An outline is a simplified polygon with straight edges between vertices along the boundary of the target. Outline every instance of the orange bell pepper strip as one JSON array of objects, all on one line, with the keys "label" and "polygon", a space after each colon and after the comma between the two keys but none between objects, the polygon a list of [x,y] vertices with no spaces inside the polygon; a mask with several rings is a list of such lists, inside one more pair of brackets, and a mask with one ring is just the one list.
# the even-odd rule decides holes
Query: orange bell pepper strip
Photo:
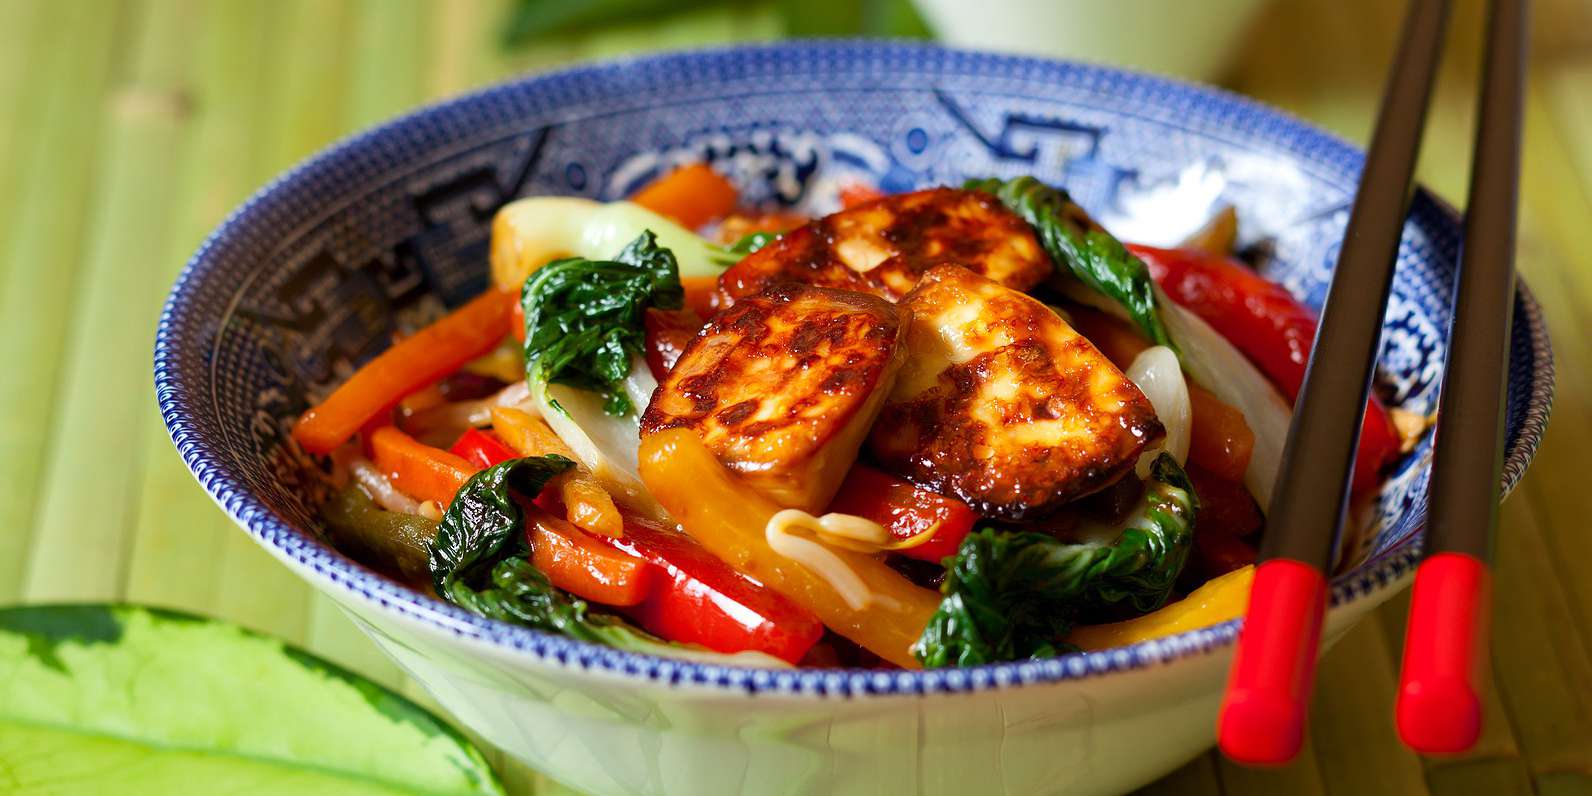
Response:
[{"label": "orange bell pepper strip", "polygon": [[739,193],[729,181],[705,164],[697,163],[678,168],[643,187],[629,199],[635,203],[668,217],[689,229],[695,229],[729,214],[735,208]]},{"label": "orange bell pepper strip", "polygon": [[702,277],[682,277],[681,281],[684,294],[683,307],[696,315],[699,319],[710,319],[717,314],[717,298],[718,276],[704,276]]},{"label": "orange bell pepper strip", "polygon": [[383,352],[361,368],[319,404],[304,412],[291,433],[305,451],[326,455],[352,437],[367,422],[408,395],[459,369],[466,363],[493,350],[510,331],[510,315],[516,296],[507,291],[489,291]]},{"label": "orange bell pepper strip", "polygon": [[629,554],[590,536],[570,523],[536,508],[527,507],[526,531],[534,566],[548,576],[553,585],[588,600],[612,606],[635,606],[644,601],[653,590],[660,573],[657,566],[641,557]]},{"label": "orange bell pepper strip", "polygon": [[374,463],[379,470],[387,475],[399,490],[419,501],[433,500],[443,507],[448,506],[464,483],[480,469],[459,455],[421,443],[394,426],[382,426],[371,432],[369,441]]},{"label": "orange bell pepper strip", "polygon": [[[608,491],[587,472],[577,467],[559,476],[557,495],[565,510],[567,519],[580,529],[616,539],[624,535],[624,518]],[[538,456],[557,454],[573,460],[577,457],[544,421],[521,410],[509,407],[493,407],[492,414],[495,431],[521,456]],[[544,498],[556,493],[547,488],[543,494]],[[549,501],[544,501],[543,505],[554,505]]]},{"label": "orange bell pepper strip", "polygon": [[941,601],[938,592],[916,586],[876,557],[843,550],[831,550],[861,580],[873,598],[865,608],[853,608],[829,582],[797,562],[778,554],[766,542],[765,527],[780,507],[740,483],[689,429],[673,428],[643,437],[639,453],[640,475],[647,488],[692,538],[721,560],[815,614],[829,628],[896,665],[911,668],[920,666],[910,650]]}]

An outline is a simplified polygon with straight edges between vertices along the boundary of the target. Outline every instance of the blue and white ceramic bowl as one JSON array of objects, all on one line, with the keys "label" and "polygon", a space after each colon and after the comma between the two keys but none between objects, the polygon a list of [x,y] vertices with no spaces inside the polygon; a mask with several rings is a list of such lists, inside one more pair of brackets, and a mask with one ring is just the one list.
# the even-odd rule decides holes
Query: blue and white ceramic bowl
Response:
[{"label": "blue and white ceramic bowl", "polygon": [[[289,444],[289,426],[305,405],[386,345],[394,328],[412,326],[472,296],[486,285],[488,224],[498,205],[534,193],[617,198],[677,163],[710,160],[755,201],[819,211],[832,208],[837,184],[860,179],[892,192],[986,175],[1034,174],[1063,185],[1124,238],[1149,242],[1177,240],[1221,202],[1237,206],[1247,238],[1273,241],[1268,275],[1314,304],[1323,298],[1363,157],[1345,143],[1277,112],[1217,91],[1097,67],[905,45],[826,43],[728,49],[615,62],[524,79],[423,110],[343,142],[271,183],[229,218],[198,251],[169,296],[155,346],[155,378],[161,410],[179,452],[204,488],[261,545],[348,610],[358,624],[469,728],[565,783],[593,793],[874,792],[991,793],[1113,793],[1151,781],[1208,747],[1236,631],[1235,621],[1119,649],[1040,661],[926,672],[734,669],[628,654],[483,619],[383,578],[324,544],[317,530],[322,470]],[[1405,230],[1387,323],[1380,378],[1391,402],[1421,413],[1434,410],[1460,233],[1455,213],[1424,193],[1417,195]],[[1430,445],[1423,442],[1385,486],[1372,526],[1334,586],[1329,638],[1404,585],[1411,569],[1424,514]],[[1546,423],[1552,388],[1551,355],[1538,308],[1523,286],[1516,304],[1508,390],[1506,488],[1520,479]]]}]

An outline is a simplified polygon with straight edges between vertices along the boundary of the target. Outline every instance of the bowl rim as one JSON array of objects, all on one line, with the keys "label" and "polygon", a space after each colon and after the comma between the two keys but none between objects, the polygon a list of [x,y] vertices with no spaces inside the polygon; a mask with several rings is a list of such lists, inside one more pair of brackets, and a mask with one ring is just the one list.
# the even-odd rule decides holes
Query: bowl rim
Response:
[{"label": "bowl rim", "polygon": [[[211,450],[193,418],[201,415],[200,391],[186,381],[177,352],[204,341],[187,317],[191,293],[222,260],[215,249],[235,235],[253,212],[298,179],[384,137],[399,135],[432,115],[454,112],[505,93],[562,81],[599,81],[632,71],[696,67],[749,54],[775,59],[865,57],[913,60],[932,69],[952,65],[1035,75],[1066,69],[1096,79],[1110,78],[1149,91],[1168,101],[1207,104],[1280,135],[1308,143],[1322,157],[1331,157],[1358,169],[1364,155],[1350,144],[1283,111],[1221,89],[1123,69],[1041,57],[1000,54],[920,43],[884,42],[864,39],[742,45],[670,52],[600,61],[507,80],[427,106],[339,140],[268,182],[235,210],[210,234],[181,271],[162,309],[154,346],[154,382],[162,416],[181,458],[212,499],[260,544],[307,579],[332,585],[346,596],[463,640],[470,640],[538,663],[611,674],[671,686],[691,685],[749,695],[765,693],[809,697],[918,696],[1071,681],[1144,668],[1221,650],[1235,641],[1241,618],[1110,649],[1065,654],[1054,658],[934,670],[768,669],[710,663],[623,651],[482,617],[401,585],[340,554],[279,517],[232,472],[225,455]],[[1518,282],[1518,306],[1529,334],[1532,366],[1520,435],[1508,441],[1502,488],[1505,495],[1518,483],[1538,446],[1551,408],[1555,379],[1551,347],[1540,308],[1523,280]],[[1330,606],[1337,608],[1373,597],[1403,583],[1418,560],[1420,533],[1333,579]],[[1457,226],[1458,212],[1421,188],[1411,205],[1411,221]]]}]

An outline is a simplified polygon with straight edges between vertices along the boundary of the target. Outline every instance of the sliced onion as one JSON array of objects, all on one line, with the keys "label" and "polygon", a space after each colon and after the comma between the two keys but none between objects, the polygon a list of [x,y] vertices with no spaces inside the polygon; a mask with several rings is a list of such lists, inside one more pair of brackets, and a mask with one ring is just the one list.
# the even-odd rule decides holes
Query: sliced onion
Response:
[{"label": "sliced onion", "polygon": [[1138,474],[1142,478],[1149,476],[1149,467],[1160,452],[1169,452],[1180,465],[1186,462],[1190,439],[1191,405],[1187,387],[1177,355],[1167,346],[1154,346],[1143,351],[1135,359],[1126,373],[1150,402],[1165,430],[1165,436],[1154,449],[1145,451],[1138,463]]},{"label": "sliced onion", "polygon": [[410,514],[421,514],[421,509],[419,503],[397,489],[385,474],[380,471],[372,462],[362,457],[350,459],[348,470],[353,479],[371,498],[377,505],[389,511]]},{"label": "sliced onion", "polygon": [[1222,400],[1240,411],[1254,435],[1254,444],[1244,483],[1264,512],[1269,506],[1292,416],[1291,406],[1265,376],[1241,353],[1216,331],[1196,315],[1173,302],[1157,287],[1163,322],[1180,351],[1183,365],[1188,374]]},{"label": "sliced onion", "polygon": [[[1197,382],[1242,414],[1254,435],[1254,444],[1244,483],[1263,511],[1268,510],[1292,416],[1291,405],[1262,373],[1240,352],[1219,333],[1193,313],[1172,301],[1158,285],[1152,285],[1163,323],[1178,349],[1183,370]],[[1075,280],[1065,280],[1062,291],[1071,299],[1131,322],[1131,318],[1118,303]]]},{"label": "sliced onion", "polygon": [[537,410],[552,429],[573,452],[580,462],[617,502],[649,517],[664,520],[668,515],[642,484],[639,474],[639,418],[657,385],[645,364],[638,359],[625,383],[624,389],[637,411],[622,417],[605,413],[603,396],[595,392],[557,384],[529,391]]}]

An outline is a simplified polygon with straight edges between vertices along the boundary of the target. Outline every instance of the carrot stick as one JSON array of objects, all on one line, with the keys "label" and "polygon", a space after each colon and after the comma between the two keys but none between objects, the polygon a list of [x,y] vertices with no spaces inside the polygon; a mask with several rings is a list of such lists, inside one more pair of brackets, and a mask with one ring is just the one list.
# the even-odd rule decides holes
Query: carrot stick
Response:
[{"label": "carrot stick", "polygon": [[735,188],[724,178],[707,165],[698,163],[680,167],[645,186],[631,197],[631,201],[672,219],[689,229],[695,229],[726,215],[734,209],[738,196]]},{"label": "carrot stick", "polygon": [[643,558],[624,552],[588,535],[570,523],[539,510],[532,510],[527,518],[527,532],[532,550],[532,564],[549,577],[553,585],[586,599],[613,606],[634,606],[647,599],[659,568]]},{"label": "carrot stick", "polygon": [[479,469],[467,460],[451,452],[423,444],[393,426],[382,426],[370,434],[370,445],[375,465],[392,480],[401,491],[418,500],[432,500],[444,507],[451,503],[460,488]]},{"label": "carrot stick", "polygon": [[409,394],[453,372],[467,362],[493,350],[510,330],[510,313],[516,297],[511,292],[489,291],[383,352],[360,369],[319,404],[307,410],[293,429],[293,436],[305,451],[325,455],[348,440],[368,421]]}]

